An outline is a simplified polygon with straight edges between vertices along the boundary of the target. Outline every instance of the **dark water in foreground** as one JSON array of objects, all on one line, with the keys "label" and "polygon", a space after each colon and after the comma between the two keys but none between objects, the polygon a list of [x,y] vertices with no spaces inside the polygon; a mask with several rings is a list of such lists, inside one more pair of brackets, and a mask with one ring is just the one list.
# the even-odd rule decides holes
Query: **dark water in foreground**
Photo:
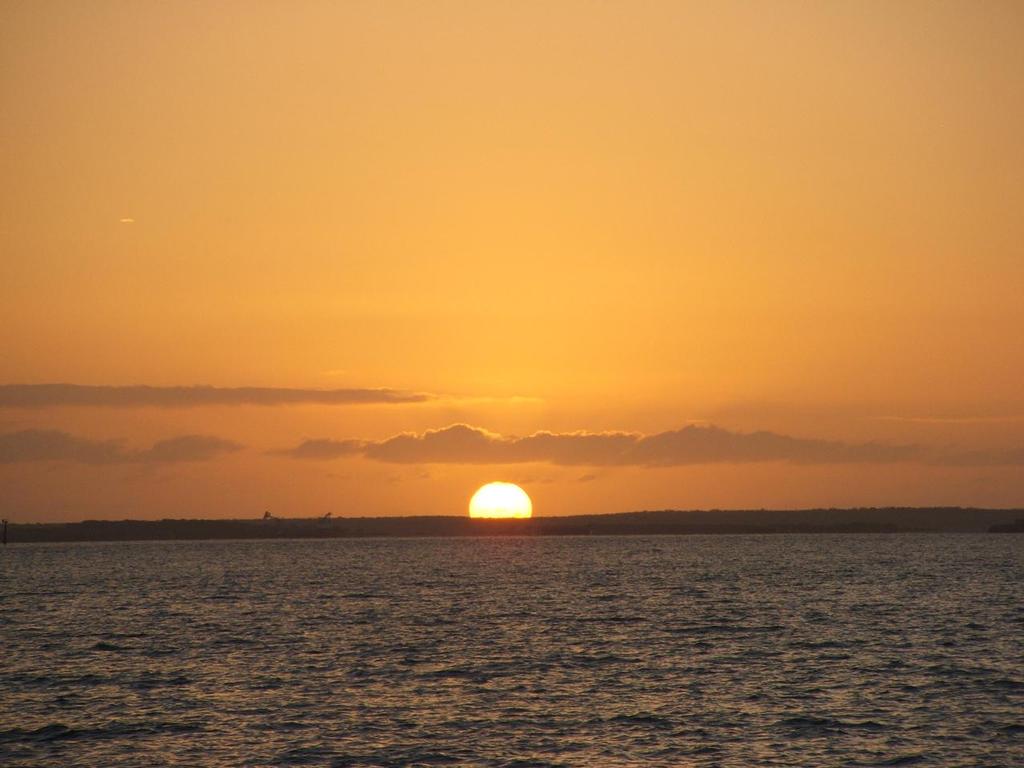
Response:
[{"label": "dark water in foreground", "polygon": [[0,553],[0,765],[160,766],[165,765],[588,765],[831,765],[1024,766],[1024,537],[1013,535],[819,536],[201,542],[9,546]]}]

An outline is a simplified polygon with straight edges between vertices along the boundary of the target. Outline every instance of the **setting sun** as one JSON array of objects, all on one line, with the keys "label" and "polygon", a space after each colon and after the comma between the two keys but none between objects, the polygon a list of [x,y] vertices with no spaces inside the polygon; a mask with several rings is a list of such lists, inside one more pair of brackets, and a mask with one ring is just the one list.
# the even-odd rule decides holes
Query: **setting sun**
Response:
[{"label": "setting sun", "polygon": [[524,490],[517,485],[505,482],[491,482],[478,489],[471,499],[469,506],[469,516],[475,518],[528,518],[532,516],[532,502]]}]

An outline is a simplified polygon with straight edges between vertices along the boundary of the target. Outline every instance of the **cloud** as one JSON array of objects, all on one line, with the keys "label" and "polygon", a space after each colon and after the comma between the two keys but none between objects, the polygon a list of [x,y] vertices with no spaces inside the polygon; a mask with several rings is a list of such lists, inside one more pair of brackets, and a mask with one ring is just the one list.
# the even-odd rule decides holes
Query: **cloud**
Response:
[{"label": "cloud", "polygon": [[81,438],[62,431],[29,429],[0,435],[0,464],[26,462],[61,461],[97,465],[124,464],[161,464],[210,460],[226,453],[240,450],[242,446],[234,442],[211,436],[187,435],[161,440],[148,449],[137,450],[125,448],[119,441]]},{"label": "cloud", "polygon": [[135,453],[135,460],[150,463],[167,463],[201,461],[208,461],[223,454],[239,450],[243,447],[235,442],[212,436],[196,435],[185,435],[158,441],[149,449]]},{"label": "cloud", "polygon": [[333,459],[355,454],[361,453],[364,446],[363,441],[351,440],[310,439],[303,442],[294,448],[272,452],[277,454],[299,459]]},{"label": "cloud", "polygon": [[890,463],[911,460],[921,457],[921,450],[914,446],[897,446],[875,443],[850,444],[841,442],[793,437],[768,431],[748,433],[733,432],[711,426],[690,426],[682,429],[644,437],[638,440],[632,453],[639,465],[663,465],[726,462],[733,463],[782,461],[805,464],[872,463]]},{"label": "cloud", "polygon": [[979,467],[1012,466],[1024,465],[1024,448],[993,451],[978,450],[964,451],[948,451],[936,454],[930,463],[943,466],[956,467]]},{"label": "cloud", "polygon": [[419,463],[500,464],[536,462],[567,466],[675,466],[711,463],[786,462],[803,464],[888,463],[928,459],[927,451],[917,446],[898,446],[875,443],[848,443],[793,437],[766,431],[742,433],[706,425],[690,425],[680,429],[651,435],[623,432],[538,432],[525,437],[505,436],[466,424],[457,424],[436,430],[429,430],[420,434],[405,433],[380,441],[353,441],[311,440],[282,453],[298,458],[323,459],[358,454],[375,461],[406,464]]},{"label": "cloud", "polygon": [[67,461],[91,464],[106,464],[123,462],[125,454],[124,449],[115,441],[101,441],[78,438],[65,432],[53,430],[33,430],[29,429],[0,435],[0,463],[8,463],[42,461]]},{"label": "cloud", "polygon": [[417,403],[435,399],[433,395],[386,389],[307,389],[260,387],[171,386],[167,387],[141,386],[99,386],[68,384],[0,384],[0,407],[15,408],[38,408],[60,406],[130,407],[161,407],[165,408],[210,406],[315,404],[336,405]]},{"label": "cloud", "polygon": [[378,443],[367,443],[363,449],[364,454],[371,459],[392,463],[474,463],[478,464],[509,463],[505,455],[508,447],[502,436],[462,424],[457,424],[440,430],[430,430],[421,435],[401,434]]}]

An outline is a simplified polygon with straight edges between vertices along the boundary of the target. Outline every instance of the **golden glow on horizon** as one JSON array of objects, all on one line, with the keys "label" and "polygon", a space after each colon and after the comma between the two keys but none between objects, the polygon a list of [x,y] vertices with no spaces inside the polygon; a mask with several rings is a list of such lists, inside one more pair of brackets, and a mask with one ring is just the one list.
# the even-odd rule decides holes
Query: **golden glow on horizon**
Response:
[{"label": "golden glow on horizon", "polygon": [[532,516],[532,502],[524,490],[517,485],[505,482],[491,482],[478,489],[471,499],[469,506],[469,516],[473,518],[528,518]]},{"label": "golden glow on horizon", "polygon": [[[0,210],[0,383],[399,390],[432,395],[416,402],[105,406],[74,403],[0,407],[0,499],[23,521],[261,515],[268,506],[282,516],[452,514],[480,484],[510,473],[537,491],[544,516],[640,509],[954,505],[1016,508],[1024,505],[1024,301],[1024,216],[1023,2],[751,3],[742,0],[378,3],[203,3],[43,2],[4,3]],[[633,443],[692,423],[821,442],[819,461],[758,461],[760,448],[721,454],[685,442]],[[921,457],[955,447],[975,460],[868,462],[831,444],[900,446]],[[647,463],[653,446],[684,464]],[[514,448],[492,436],[540,436]]]}]

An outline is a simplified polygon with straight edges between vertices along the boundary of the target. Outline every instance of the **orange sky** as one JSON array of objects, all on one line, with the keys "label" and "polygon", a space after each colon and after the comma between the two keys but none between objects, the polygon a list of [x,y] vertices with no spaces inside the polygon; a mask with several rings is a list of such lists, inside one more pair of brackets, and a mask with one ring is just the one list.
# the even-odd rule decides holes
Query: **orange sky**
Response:
[{"label": "orange sky", "polygon": [[[1024,56],[1021,3],[437,2],[264,3],[48,2],[0,2],[0,385],[154,386],[149,402],[128,391],[0,387],[0,492],[4,516],[17,520],[186,516],[463,513],[472,491],[490,479],[520,482],[542,515],[673,507],[779,507],[911,504],[1024,505]],[[199,384],[224,388],[213,403],[161,388]],[[417,398],[339,395],[331,402],[311,391],[385,389]],[[256,404],[236,392],[239,387],[268,387]],[[403,454],[388,438],[416,434]]]}]

